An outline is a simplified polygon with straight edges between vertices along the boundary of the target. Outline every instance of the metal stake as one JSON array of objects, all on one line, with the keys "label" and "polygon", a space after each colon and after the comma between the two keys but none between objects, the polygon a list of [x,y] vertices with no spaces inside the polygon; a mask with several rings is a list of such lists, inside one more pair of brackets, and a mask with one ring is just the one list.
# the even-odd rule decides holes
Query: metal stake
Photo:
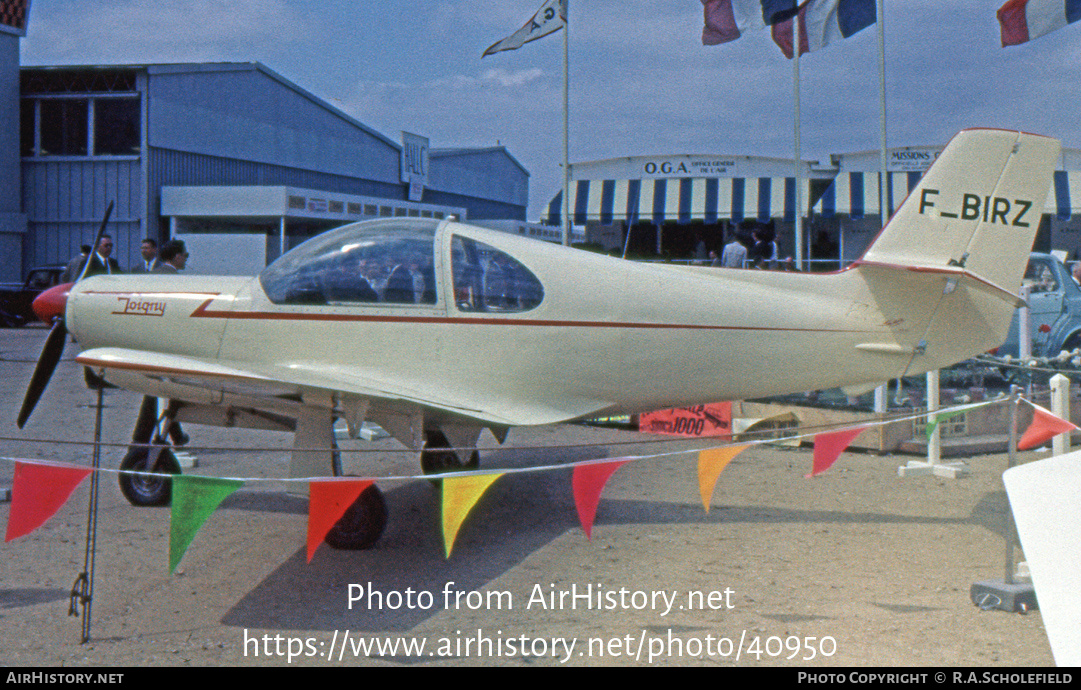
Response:
[{"label": "metal stake", "polygon": [[97,525],[99,472],[101,464],[101,435],[104,386],[98,386],[95,420],[91,478],[87,525],[87,533],[83,572],[76,578],[70,596],[69,616],[79,616],[78,609],[80,603],[83,607],[83,614],[81,644],[87,643],[90,638],[92,604]]}]

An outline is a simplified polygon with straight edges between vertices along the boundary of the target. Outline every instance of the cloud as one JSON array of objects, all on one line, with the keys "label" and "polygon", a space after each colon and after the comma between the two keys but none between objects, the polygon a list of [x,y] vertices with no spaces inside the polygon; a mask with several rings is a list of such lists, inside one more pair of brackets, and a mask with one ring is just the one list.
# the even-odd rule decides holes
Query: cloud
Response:
[{"label": "cloud", "polygon": [[536,68],[521,70],[514,72],[499,68],[494,68],[485,71],[480,78],[480,82],[493,82],[501,86],[508,87],[513,87],[522,86],[536,80],[544,74],[543,70]]},{"label": "cloud", "polygon": [[286,0],[178,0],[162,4],[153,0],[130,0],[69,3],[52,0],[36,0],[21,50],[26,64],[49,63],[82,64],[104,62],[136,62],[202,61],[236,59],[251,60],[252,45],[275,45],[298,39],[304,26],[303,17]]}]

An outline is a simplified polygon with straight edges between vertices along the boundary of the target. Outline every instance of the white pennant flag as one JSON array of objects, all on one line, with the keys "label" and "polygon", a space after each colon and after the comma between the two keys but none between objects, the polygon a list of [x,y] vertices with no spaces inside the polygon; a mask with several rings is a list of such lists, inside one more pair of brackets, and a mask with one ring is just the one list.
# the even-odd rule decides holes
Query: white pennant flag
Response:
[{"label": "white pennant flag", "polygon": [[566,23],[566,0],[547,0],[531,19],[521,28],[513,34],[492,45],[484,51],[482,58],[498,52],[517,49],[526,43],[543,37],[565,27]]}]

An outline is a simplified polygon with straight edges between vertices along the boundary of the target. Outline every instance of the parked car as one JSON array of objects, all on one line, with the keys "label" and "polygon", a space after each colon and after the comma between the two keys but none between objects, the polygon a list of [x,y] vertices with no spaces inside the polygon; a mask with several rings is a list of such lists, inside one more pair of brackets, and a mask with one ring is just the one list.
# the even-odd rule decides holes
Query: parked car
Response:
[{"label": "parked car", "polygon": [[31,269],[23,283],[0,283],[0,327],[16,327],[38,320],[32,309],[32,302],[43,291],[59,283],[60,276],[65,272],[65,265],[50,265]]},{"label": "parked car", "polygon": [[[1071,276],[1070,272],[1060,260],[1049,254],[1032,253],[1022,284],[1030,288],[1028,302],[1030,314],[1031,354],[1037,357],[1055,357],[1062,351],[1072,351],[1081,346],[1081,289]],[[1018,341],[1019,309],[1015,314],[1005,343],[996,350],[996,354],[1017,356],[1019,352]]]}]

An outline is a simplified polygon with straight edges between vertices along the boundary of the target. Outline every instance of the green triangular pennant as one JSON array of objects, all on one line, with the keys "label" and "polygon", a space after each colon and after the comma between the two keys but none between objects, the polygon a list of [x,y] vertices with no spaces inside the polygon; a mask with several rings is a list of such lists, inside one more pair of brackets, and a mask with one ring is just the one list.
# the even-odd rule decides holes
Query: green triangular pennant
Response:
[{"label": "green triangular pennant", "polygon": [[951,412],[938,412],[932,421],[929,417],[925,430],[925,436],[929,441],[939,423],[950,419],[966,412],[968,410],[956,410]]},{"label": "green triangular pennant", "polygon": [[174,572],[180,560],[197,532],[209,516],[225,498],[242,486],[244,482],[239,480],[194,476],[177,475],[171,478],[172,487],[170,551],[170,573]]}]

